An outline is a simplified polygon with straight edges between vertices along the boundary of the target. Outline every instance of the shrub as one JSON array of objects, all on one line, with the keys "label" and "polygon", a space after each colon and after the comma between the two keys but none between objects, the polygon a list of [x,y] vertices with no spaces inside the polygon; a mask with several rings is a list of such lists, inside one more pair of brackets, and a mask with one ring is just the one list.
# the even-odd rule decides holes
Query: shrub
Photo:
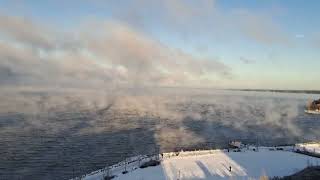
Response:
[{"label": "shrub", "polygon": [[104,180],[110,180],[116,177],[117,176],[111,175],[113,176],[106,176],[105,175]]},{"label": "shrub", "polygon": [[152,166],[156,166],[160,165],[160,161],[155,160],[151,160],[149,161],[144,163],[139,167],[142,168],[146,168]]}]

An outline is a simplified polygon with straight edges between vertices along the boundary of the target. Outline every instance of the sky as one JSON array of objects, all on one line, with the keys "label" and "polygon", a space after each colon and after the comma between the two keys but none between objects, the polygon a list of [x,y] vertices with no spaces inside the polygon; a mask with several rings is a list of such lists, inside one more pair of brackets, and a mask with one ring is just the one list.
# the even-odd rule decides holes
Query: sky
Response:
[{"label": "sky", "polygon": [[52,88],[69,87],[78,88],[141,87],[171,87],[214,88],[284,89],[319,90],[320,44],[320,1],[286,0],[264,0],[260,1],[248,0],[164,0],[160,1],[146,0],[44,0],[40,1],[0,0],[0,87],[29,87],[33,88],[46,87]]}]

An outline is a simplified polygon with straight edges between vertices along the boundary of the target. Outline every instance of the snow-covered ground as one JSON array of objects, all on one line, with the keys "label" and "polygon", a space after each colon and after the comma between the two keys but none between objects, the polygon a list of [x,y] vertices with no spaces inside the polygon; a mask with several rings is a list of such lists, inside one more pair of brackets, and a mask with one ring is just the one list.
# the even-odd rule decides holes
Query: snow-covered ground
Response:
[{"label": "snow-covered ground", "polygon": [[305,151],[319,155],[320,155],[320,143],[319,143],[313,142],[315,143],[306,143],[296,144],[295,148],[296,150]]},{"label": "snow-covered ground", "polygon": [[[241,152],[237,152],[222,150],[214,150],[200,151],[173,153],[167,153],[163,154],[163,158],[161,164],[157,166],[142,169],[138,168],[138,162],[135,161],[127,165],[128,174],[124,174],[120,173],[124,170],[123,166],[120,166],[111,171],[111,174],[118,176],[114,179],[125,180],[142,180],[157,180],[168,179],[172,180],[183,179],[251,179],[249,178],[256,179],[264,175],[271,177],[274,176],[283,176],[292,174],[303,169],[309,165],[320,165],[320,158],[317,158],[292,152],[293,147],[285,147],[284,150],[276,150],[275,148],[259,147],[258,150],[253,147],[248,148],[243,148]],[[102,171],[98,171],[90,175],[85,176],[84,179],[90,180],[95,179],[101,179],[106,172]],[[144,160],[148,160],[146,157]]]}]

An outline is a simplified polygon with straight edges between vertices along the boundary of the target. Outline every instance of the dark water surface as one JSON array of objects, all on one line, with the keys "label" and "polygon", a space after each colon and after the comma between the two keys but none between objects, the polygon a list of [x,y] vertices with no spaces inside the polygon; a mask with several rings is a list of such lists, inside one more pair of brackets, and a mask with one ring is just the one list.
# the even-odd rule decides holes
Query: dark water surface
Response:
[{"label": "dark water surface", "polygon": [[203,148],[218,148],[225,147],[230,140],[240,140],[246,143],[254,143],[262,145],[271,145],[288,144],[313,140],[320,140],[320,116],[303,114],[304,106],[309,97],[298,95],[267,94],[263,93],[252,96],[242,94],[234,95],[228,93],[224,94],[200,94],[191,96],[182,101],[155,101],[150,104],[147,100],[138,101],[148,105],[141,107],[139,103],[129,107],[112,105],[94,109],[87,108],[59,109],[48,109],[44,112],[34,114],[22,113],[18,111],[0,114],[0,179],[67,179],[81,175],[118,162],[128,157],[140,154],[151,154],[166,151],[171,151],[183,149]]}]

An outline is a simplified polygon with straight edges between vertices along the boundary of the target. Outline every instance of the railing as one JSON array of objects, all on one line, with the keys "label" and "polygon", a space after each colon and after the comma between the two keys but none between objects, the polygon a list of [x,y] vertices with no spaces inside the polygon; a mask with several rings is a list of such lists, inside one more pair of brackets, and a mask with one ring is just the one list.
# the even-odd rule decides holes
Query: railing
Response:
[{"label": "railing", "polygon": [[[126,168],[126,166],[129,166],[129,170],[131,164],[131,170],[133,170],[137,168],[138,167],[133,165],[134,163],[139,164],[149,161],[153,159],[160,159],[160,155],[143,155],[145,156],[139,155],[141,156],[137,156],[129,158],[111,166],[108,166],[102,169],[100,169],[96,171],[91,172],[91,173],[80,176],[72,179],[73,180],[85,179],[86,177],[93,176],[99,174],[101,174],[101,172],[103,176],[105,172],[109,171],[110,175],[113,175],[115,171],[119,171],[120,172]],[[133,166],[132,168],[132,164]]]},{"label": "railing", "polygon": [[[142,156],[142,155],[129,158],[125,160],[111,166],[108,166],[104,168],[79,177],[73,179],[73,180],[86,179],[84,178],[91,176],[98,175],[104,176],[106,172],[109,172],[109,175],[114,175],[121,174],[126,168],[128,171],[132,171],[138,168],[143,163],[147,162],[151,160],[160,160],[160,161],[174,157],[184,157],[191,156],[204,155],[213,154],[219,152],[227,152],[227,149],[213,149],[209,150],[201,150],[185,151],[181,151],[165,153],[149,155],[146,155]],[[292,151],[294,150],[294,146],[278,146],[283,148],[281,149],[287,151]],[[252,150],[252,148],[257,148],[257,146],[253,146],[247,145],[246,147],[240,148],[245,151],[248,150]],[[277,149],[277,147],[265,147],[261,146],[258,148],[262,149],[266,149],[267,150],[271,148]]]}]

